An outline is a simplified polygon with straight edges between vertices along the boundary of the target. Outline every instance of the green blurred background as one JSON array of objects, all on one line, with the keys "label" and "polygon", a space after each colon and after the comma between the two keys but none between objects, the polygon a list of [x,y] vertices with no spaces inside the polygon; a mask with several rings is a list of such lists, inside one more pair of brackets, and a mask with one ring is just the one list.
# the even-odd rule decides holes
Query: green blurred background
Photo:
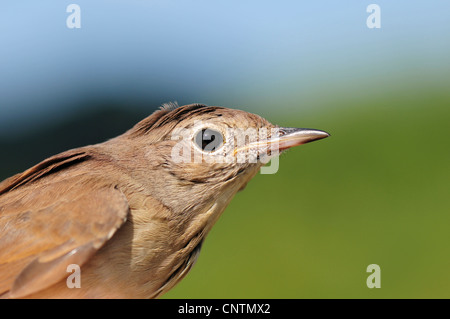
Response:
[{"label": "green blurred background", "polygon": [[[278,119],[280,124],[294,126],[300,123],[328,130],[333,135],[326,140],[302,146],[281,156],[278,174],[258,175],[233,201],[207,239],[197,265],[184,281],[166,297],[269,298],[450,298],[450,235],[449,192],[450,188],[449,151],[447,139],[450,135],[450,92],[417,89],[413,95],[400,92],[394,96],[375,96],[338,102],[339,108],[324,114],[320,112],[301,112],[293,114],[289,119]],[[377,263],[381,269],[381,289],[367,289],[366,266]]]},{"label": "green blurred background", "polygon": [[[181,104],[198,102],[241,109],[258,114],[281,126],[318,128],[332,133],[330,138],[293,149],[282,155],[278,172],[273,175],[258,175],[237,195],[206,239],[200,257],[192,272],[163,298],[450,298],[450,169],[449,164],[450,106],[450,4],[445,1],[380,1],[382,29],[368,29],[366,8],[371,2],[349,1],[345,4],[322,0],[313,3],[261,1],[236,2],[180,1],[77,1],[82,10],[82,29],[66,29],[66,3],[47,1],[36,3],[29,1],[26,7],[12,2],[0,4],[0,146],[1,152],[0,180],[24,170],[50,155],[75,147],[104,141],[121,133],[165,102],[176,100]],[[381,289],[369,289],[366,285],[368,264],[378,264],[381,268]]]}]

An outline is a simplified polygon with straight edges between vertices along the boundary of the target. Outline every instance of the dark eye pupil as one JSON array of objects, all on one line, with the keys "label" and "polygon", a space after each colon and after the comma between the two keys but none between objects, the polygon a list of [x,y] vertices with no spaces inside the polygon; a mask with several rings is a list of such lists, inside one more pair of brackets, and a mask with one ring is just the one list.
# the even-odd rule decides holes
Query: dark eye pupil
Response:
[{"label": "dark eye pupil", "polygon": [[202,130],[198,132],[195,138],[196,143],[201,149],[205,151],[212,152],[216,150],[221,146],[223,142],[223,138],[220,132],[210,129],[202,129]]}]

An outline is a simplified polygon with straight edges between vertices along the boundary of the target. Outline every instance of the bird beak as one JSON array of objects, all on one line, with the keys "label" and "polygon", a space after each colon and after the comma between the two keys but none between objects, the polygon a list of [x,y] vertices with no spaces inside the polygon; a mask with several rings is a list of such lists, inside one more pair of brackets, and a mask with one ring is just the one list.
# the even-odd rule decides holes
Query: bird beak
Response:
[{"label": "bird beak", "polygon": [[279,128],[278,136],[276,136],[270,140],[270,143],[278,143],[278,147],[280,152],[295,146],[297,146],[314,141],[328,137],[330,134],[324,131],[312,129],[302,128]]},{"label": "bird beak", "polygon": [[260,141],[253,142],[238,148],[234,150],[234,156],[239,153],[251,150],[257,150],[261,154],[270,154],[273,156],[292,147],[300,145],[328,137],[330,134],[324,131],[312,129],[300,128],[276,128],[275,132],[272,132],[272,136],[268,139]]}]

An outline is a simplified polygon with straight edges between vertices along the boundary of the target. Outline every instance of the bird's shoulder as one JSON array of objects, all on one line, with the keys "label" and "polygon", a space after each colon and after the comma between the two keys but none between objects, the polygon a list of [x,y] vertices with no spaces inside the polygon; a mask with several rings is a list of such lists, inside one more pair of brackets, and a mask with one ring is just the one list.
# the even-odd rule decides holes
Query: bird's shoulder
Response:
[{"label": "bird's shoulder", "polygon": [[0,296],[19,297],[41,290],[58,281],[67,275],[66,269],[69,264],[83,264],[105,243],[126,220],[129,210],[129,204],[124,194],[119,190],[111,179],[101,178],[102,174],[93,170],[102,168],[94,159],[96,154],[88,148],[68,151],[51,157],[25,171],[0,183]]}]

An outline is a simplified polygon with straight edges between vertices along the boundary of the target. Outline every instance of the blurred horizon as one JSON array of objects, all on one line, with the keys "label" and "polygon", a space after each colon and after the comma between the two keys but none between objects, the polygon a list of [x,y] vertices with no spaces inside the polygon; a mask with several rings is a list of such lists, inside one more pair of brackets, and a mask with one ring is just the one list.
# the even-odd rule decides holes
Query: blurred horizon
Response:
[{"label": "blurred horizon", "polygon": [[384,89],[402,88],[414,85],[445,86],[450,76],[450,25],[446,14],[450,9],[449,1],[378,1],[381,11],[381,29],[369,29],[366,25],[368,2],[350,1],[344,4],[328,0],[309,3],[290,1],[276,5],[270,1],[226,2],[190,1],[81,1],[75,2],[81,7],[81,29],[69,29],[66,25],[66,8],[71,2],[55,3],[51,1],[29,2],[25,6],[6,2],[0,4],[0,83],[0,135],[14,135],[75,113],[96,101],[118,101],[126,107],[145,108],[150,103],[161,104],[168,101],[194,102],[253,110],[274,109],[281,114],[287,114],[294,108],[333,108],[332,104],[317,104],[317,97],[325,95],[339,97],[377,94]]}]

